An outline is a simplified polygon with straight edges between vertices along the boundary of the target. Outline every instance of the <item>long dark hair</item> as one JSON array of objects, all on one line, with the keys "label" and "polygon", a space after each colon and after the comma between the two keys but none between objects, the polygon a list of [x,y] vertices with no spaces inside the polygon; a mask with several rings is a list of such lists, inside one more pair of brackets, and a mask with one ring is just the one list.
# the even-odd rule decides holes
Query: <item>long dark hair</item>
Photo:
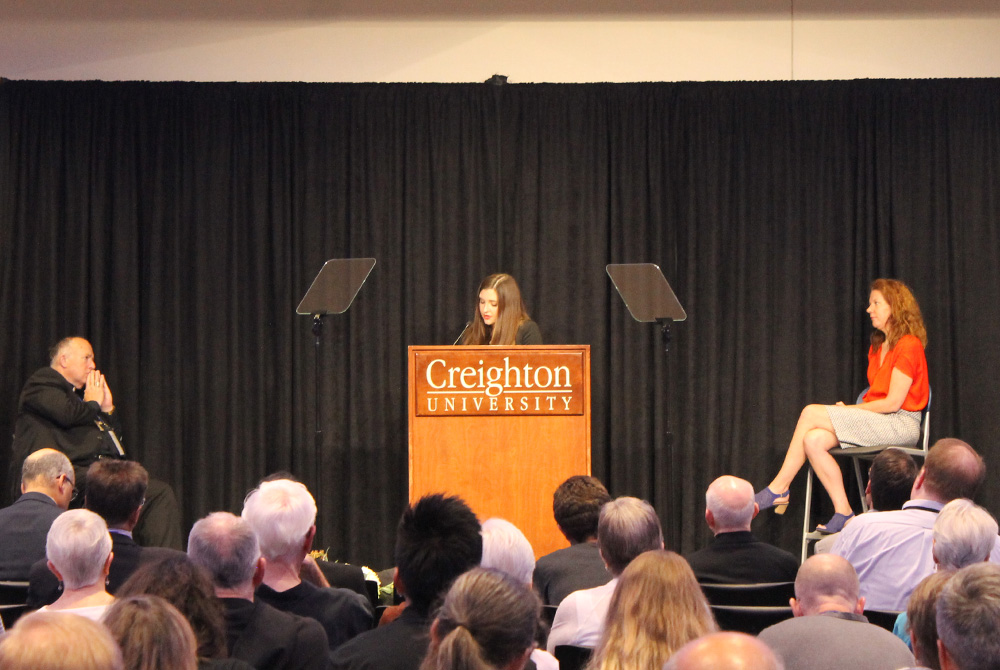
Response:
[{"label": "long dark hair", "polygon": [[[485,278],[476,290],[474,316],[462,339],[462,345],[513,345],[520,325],[530,318],[523,302],[517,282],[511,275],[504,273],[496,273]],[[498,315],[495,323],[492,327],[485,324],[479,310],[479,294],[488,288],[496,291],[498,298]]]}]

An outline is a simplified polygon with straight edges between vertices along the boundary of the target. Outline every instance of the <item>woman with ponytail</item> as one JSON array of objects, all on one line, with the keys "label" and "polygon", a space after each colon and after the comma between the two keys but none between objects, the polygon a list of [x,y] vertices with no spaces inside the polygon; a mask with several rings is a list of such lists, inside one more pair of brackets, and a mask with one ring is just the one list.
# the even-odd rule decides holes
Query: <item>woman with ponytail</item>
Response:
[{"label": "woman with ponytail", "polygon": [[430,648],[420,670],[522,670],[532,650],[540,609],[540,602],[533,591],[504,574],[488,569],[476,568],[460,576],[449,589],[442,606],[430,629]]}]

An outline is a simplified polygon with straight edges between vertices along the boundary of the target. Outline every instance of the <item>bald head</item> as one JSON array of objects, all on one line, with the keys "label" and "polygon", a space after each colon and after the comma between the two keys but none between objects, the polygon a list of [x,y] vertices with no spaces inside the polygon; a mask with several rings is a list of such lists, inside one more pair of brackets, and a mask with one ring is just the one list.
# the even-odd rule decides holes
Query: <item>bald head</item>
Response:
[{"label": "bald head", "polygon": [[732,476],[727,475],[718,478],[710,485],[706,493],[706,521],[715,534],[750,530],[751,522],[758,512],[758,508],[754,500],[754,489],[748,481]]},{"label": "bald head", "polygon": [[859,579],[853,566],[844,558],[833,554],[818,554],[807,559],[799,568],[795,582],[795,598],[792,603],[793,610],[796,616],[814,615],[829,611],[853,612],[860,613],[863,609],[863,599],[859,598]]},{"label": "bald head", "polygon": [[985,478],[985,464],[977,452],[965,442],[956,438],[944,438],[937,441],[929,451],[923,467],[914,484],[912,497],[935,500],[944,503],[959,498],[974,498]]},{"label": "bald head", "polygon": [[715,670],[719,668],[730,670],[783,670],[783,666],[768,646],[756,638],[741,633],[721,632],[707,635],[687,643],[672,656],[662,670]]},{"label": "bald head", "polygon": [[63,510],[67,509],[72,497],[75,481],[74,470],[68,458],[60,451],[48,447],[31,453],[24,461],[22,466],[21,487],[22,493],[35,492],[44,494],[52,498]]}]

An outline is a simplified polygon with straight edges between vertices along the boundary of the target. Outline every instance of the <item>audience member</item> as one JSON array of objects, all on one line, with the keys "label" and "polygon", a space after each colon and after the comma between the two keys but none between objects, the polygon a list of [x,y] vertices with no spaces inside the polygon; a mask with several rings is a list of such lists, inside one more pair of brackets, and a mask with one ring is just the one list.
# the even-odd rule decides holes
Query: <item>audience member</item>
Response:
[{"label": "audience member", "polygon": [[533,582],[545,605],[558,606],[570,592],[605,585],[611,578],[597,549],[597,527],[601,507],[612,499],[600,480],[590,476],[578,475],[569,478],[556,489],[553,498],[553,510],[556,523],[570,545],[539,558],[535,567]]},{"label": "audience member", "polygon": [[937,646],[936,608],[937,600],[944,586],[954,573],[951,569],[934,573],[922,580],[912,593],[907,607],[908,631],[914,657],[919,666],[933,670],[940,670]]},{"label": "audience member", "polygon": [[197,670],[196,640],[189,623],[173,606],[157,596],[142,595],[119,599],[108,609],[102,621],[119,644],[126,670]]},{"label": "audience member", "polygon": [[[998,533],[998,523],[989,512],[963,497],[950,502],[942,508],[934,524],[932,532],[932,555],[936,570],[954,571],[972,564],[988,560],[994,547]],[[908,632],[908,622],[907,613],[903,612],[897,618],[893,632],[912,648],[911,639]]]},{"label": "audience member", "polygon": [[558,607],[547,642],[547,649],[551,654],[558,645],[594,647],[601,636],[611,598],[618,583],[618,577],[634,558],[645,551],[663,549],[663,539],[661,526],[655,511],[649,503],[632,497],[620,497],[604,505],[601,509],[598,526],[598,545],[602,558],[614,579],[604,585],[571,593]]},{"label": "audience member", "polygon": [[[496,570],[505,574],[528,588],[532,588],[532,578],[535,562],[532,546],[521,530],[508,521],[497,518],[490,518],[482,524],[483,549],[481,567]],[[556,658],[543,649],[534,648],[528,661],[540,670],[558,670],[559,664]]]},{"label": "audience member", "polygon": [[317,621],[280,611],[254,597],[254,590],[263,580],[265,560],[261,557],[257,537],[246,521],[227,512],[215,512],[196,522],[189,535],[188,553],[192,561],[206,569],[211,577],[216,595],[222,600],[227,627],[227,645],[230,656],[243,660],[258,668],[281,670],[288,668],[323,669],[328,667],[328,645],[325,632]]},{"label": "audience member", "polygon": [[[867,512],[899,510],[909,499],[913,483],[918,472],[916,461],[907,453],[897,448],[887,448],[880,452],[873,460],[869,470],[869,477],[865,491]],[[813,546],[814,553],[829,553],[840,533],[833,533],[818,540]]]},{"label": "audience member", "polygon": [[331,651],[358,634],[372,629],[373,619],[367,598],[347,589],[322,588],[300,578],[303,562],[310,553],[316,530],[315,522],[317,511],[315,500],[303,484],[285,479],[264,482],[246,497],[242,515],[258,537],[261,552],[266,561],[263,583],[257,587],[256,596],[277,609],[317,620],[325,629]]},{"label": "audience member", "polygon": [[205,569],[193,563],[186,554],[179,554],[140,566],[117,592],[119,598],[144,595],[158,596],[171,604],[186,618],[194,633],[197,645],[198,666],[200,670],[252,670],[252,666],[239,659],[228,658],[225,622],[222,603],[215,595],[211,579]]},{"label": "audience member", "polygon": [[24,460],[21,476],[21,496],[10,506],[0,510],[0,537],[4,538],[0,545],[0,581],[28,581],[32,564],[45,558],[45,546],[47,534],[55,518],[69,507],[69,503],[75,497],[75,476],[72,465],[65,455],[54,449],[42,449],[31,454]]},{"label": "audience member", "polygon": [[94,620],[99,620],[114,598],[105,590],[105,584],[113,558],[111,541],[106,524],[99,516],[87,510],[72,510],[62,514],[53,523],[48,534],[46,545],[47,566],[62,585],[62,594],[53,604],[42,607],[39,611],[65,611]]},{"label": "audience member", "polygon": [[727,475],[718,478],[707,488],[705,519],[715,538],[710,545],[686,557],[698,581],[705,583],[740,584],[794,581],[800,560],[789,552],[759,540],[751,533],[751,523],[759,511],[754,498],[754,489],[748,481]]},{"label": "audience member", "polygon": [[[375,603],[369,590],[368,581],[363,568],[359,566],[321,558],[315,559],[310,555],[302,564],[300,572],[300,578],[317,586],[323,588],[335,587],[348,589],[365,597],[370,614],[374,612]],[[300,482],[291,472],[280,470],[269,474],[260,480],[260,484],[272,481],[285,480],[295,482]]]},{"label": "audience member", "polygon": [[[92,464],[86,474],[87,486],[85,508],[101,516],[110,530],[115,559],[112,565],[108,580],[108,591],[113,594],[136,569],[140,564],[171,555],[182,555],[177,550],[161,547],[140,547],[131,536],[144,504],[148,475],[144,467],[137,462],[105,459]],[[28,602],[29,607],[36,607],[53,602],[58,596],[58,583],[45,567],[44,562],[38,562],[31,568]]]},{"label": "audience member", "polygon": [[665,670],[784,670],[784,666],[767,645],[756,638],[742,633],[720,632],[707,635],[685,644],[664,666]]},{"label": "audience member", "polygon": [[532,649],[539,616],[540,601],[531,589],[500,572],[481,568],[475,568],[458,577],[445,596],[444,601],[430,628],[430,646],[419,670],[518,670],[524,666]]},{"label": "audience member", "polygon": [[634,559],[621,574],[609,607],[602,635],[587,670],[619,670],[662,667],[672,654],[688,642],[717,630],[711,610],[688,563],[675,552],[657,550],[645,552]]},{"label": "audience member", "polygon": [[423,497],[404,511],[397,529],[395,553],[395,588],[406,598],[407,606],[401,615],[393,622],[357,636],[337,649],[334,655],[334,668],[348,670],[417,670],[429,644],[429,611],[436,600],[441,597],[456,578],[479,563],[482,556],[482,542],[479,523],[475,515],[460,498],[436,494]]},{"label": "audience member", "polygon": [[938,653],[942,670],[997,670],[1000,666],[1000,566],[990,563],[979,563],[960,569],[945,584],[938,599],[936,609],[936,622],[938,634]]},{"label": "audience member", "polygon": [[795,581],[795,597],[790,601],[795,617],[766,628],[758,636],[782,658],[788,670],[817,670],[862,667],[873,670],[894,670],[912,665],[914,658],[904,643],[888,631],[867,621],[863,614],[865,599],[859,595],[859,582],[855,570],[844,558],[830,554],[811,556],[801,567]]},{"label": "audience member", "polygon": [[104,626],[85,617],[59,612],[37,612],[20,618],[10,631],[0,640],[0,668],[7,670],[125,670],[120,651],[114,639]]},{"label": "audience member", "polygon": [[[861,515],[848,524],[835,543],[831,552],[847,559],[856,569],[868,607],[875,610],[902,611],[910,594],[920,581],[935,569],[931,550],[933,526],[938,514],[945,504],[957,498],[972,498],[983,481],[985,470],[981,457],[966,443],[952,437],[939,440],[930,450],[925,463],[914,482],[910,499],[901,510]],[[994,560],[1000,559],[1000,551],[993,551]]]}]

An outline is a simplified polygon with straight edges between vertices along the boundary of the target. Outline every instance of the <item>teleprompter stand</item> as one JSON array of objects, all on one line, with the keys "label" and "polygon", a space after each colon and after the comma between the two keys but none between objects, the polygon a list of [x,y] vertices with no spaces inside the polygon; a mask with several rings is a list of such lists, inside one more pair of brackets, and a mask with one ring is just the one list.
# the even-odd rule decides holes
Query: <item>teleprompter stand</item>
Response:
[{"label": "teleprompter stand", "polygon": [[329,314],[341,314],[347,311],[376,263],[375,258],[360,258],[358,259],[332,259],[325,262],[296,309],[297,314],[313,316],[312,330],[315,340],[315,438],[314,442],[315,476],[315,497],[318,506],[321,500],[322,472],[322,428],[320,408],[320,349],[323,321],[323,317]]},{"label": "teleprompter stand", "polygon": [[[669,367],[669,353],[671,338],[671,324],[675,321],[684,321],[688,317],[658,265],[648,263],[635,264],[608,264],[606,270],[614,285],[635,320],[641,322],[656,323],[660,325],[666,371]],[[673,462],[673,436],[670,429],[669,378],[665,373],[664,393],[665,405],[663,413],[665,428],[662,445],[658,439],[650,455],[651,488],[654,506],[662,518],[673,510],[680,510],[681,474],[677,468],[670,469],[669,464]],[[679,547],[680,535],[676,524],[670,524],[668,528],[671,539],[667,546]],[[666,500],[662,490],[668,480],[670,483],[671,509],[664,509]]]}]

